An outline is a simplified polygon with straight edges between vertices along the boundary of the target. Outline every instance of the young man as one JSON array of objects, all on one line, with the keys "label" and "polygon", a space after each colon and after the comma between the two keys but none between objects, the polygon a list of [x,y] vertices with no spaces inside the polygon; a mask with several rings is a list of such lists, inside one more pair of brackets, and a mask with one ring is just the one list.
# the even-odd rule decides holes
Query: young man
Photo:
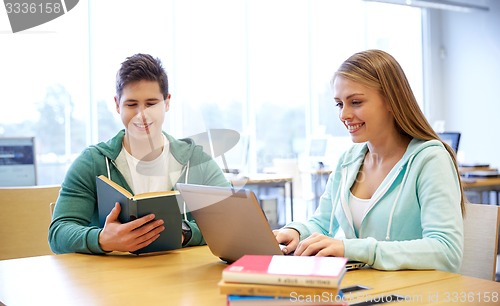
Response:
[{"label": "young man", "polygon": [[[155,240],[164,229],[163,220],[151,221],[156,217],[151,214],[123,224],[117,220],[120,210],[118,202],[107,217],[103,228],[99,228],[96,186],[96,176],[104,175],[134,194],[146,192],[172,190],[177,182],[219,186],[230,186],[220,168],[203,150],[189,139],[178,140],[162,131],[162,125],[170,104],[170,95],[168,91],[168,79],[160,60],[146,54],[136,54],[126,59],[117,73],[115,104],[125,128],[110,140],[88,147],[74,162],[66,174],[55,208],[48,236],[50,247],[56,253],[67,253],[74,252],[100,254],[111,251],[135,251],[148,245]],[[183,223],[183,246],[205,244],[197,225],[188,212]]]}]

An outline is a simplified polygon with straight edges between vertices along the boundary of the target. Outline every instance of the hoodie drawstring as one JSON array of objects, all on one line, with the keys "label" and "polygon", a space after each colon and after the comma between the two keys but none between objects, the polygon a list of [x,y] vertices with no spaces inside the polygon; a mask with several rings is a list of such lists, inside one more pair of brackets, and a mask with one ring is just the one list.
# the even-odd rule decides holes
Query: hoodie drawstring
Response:
[{"label": "hoodie drawstring", "polygon": [[[335,212],[337,208],[339,202],[343,201],[340,199],[335,203],[332,203],[333,207],[332,208],[332,212],[329,229],[329,235],[332,236],[333,232],[333,225],[335,217]],[[340,190],[344,190],[345,182],[347,178],[347,170],[346,168],[342,168],[342,176],[340,184],[341,184],[340,189]],[[344,196],[342,195],[341,195],[341,198]]]},{"label": "hoodie drawstring", "polygon": [[109,164],[109,160],[108,157],[105,156],[106,168],[107,169],[108,179],[112,180],[111,179],[110,172]]},{"label": "hoodie drawstring", "polygon": [[[187,207],[185,202],[183,199],[183,205],[184,219],[187,223],[188,222],[187,213]],[[188,184],[188,178],[190,165],[190,161],[188,160],[186,171],[185,178],[185,184]]]}]

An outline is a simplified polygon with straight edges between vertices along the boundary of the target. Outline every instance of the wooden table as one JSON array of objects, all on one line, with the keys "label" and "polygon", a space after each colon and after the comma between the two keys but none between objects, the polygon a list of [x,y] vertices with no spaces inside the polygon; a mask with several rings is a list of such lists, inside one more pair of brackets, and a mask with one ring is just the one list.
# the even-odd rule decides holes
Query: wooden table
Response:
[{"label": "wooden table", "polygon": [[490,178],[486,177],[484,178],[462,178],[464,190],[469,191],[478,192],[479,196],[479,202],[483,204],[483,192],[496,192],[496,204],[499,205],[500,201],[500,177],[494,177]]},{"label": "wooden table", "polygon": [[[93,255],[76,254],[52,255],[0,261],[0,304],[11,305],[109,305],[201,305],[206,306],[217,305],[224,306],[227,298],[218,291],[217,283],[221,277],[221,272],[227,265],[211,254],[207,246],[182,249],[157,255],[141,256],[127,254]],[[441,302],[433,305],[446,304],[446,293],[463,292],[485,296],[500,293],[500,283],[478,279],[440,271],[381,271],[370,269],[348,271],[342,282],[342,287],[357,285],[368,286],[368,290],[345,294],[345,299],[359,302],[370,298],[393,293],[418,296],[419,293],[423,299],[431,299],[438,293]],[[490,303],[486,305],[497,305],[500,303]],[[408,304],[416,302],[408,300]]]},{"label": "wooden table", "polygon": [[208,247],[193,247],[156,255],[139,256],[127,254],[107,255],[67,254],[63,255],[53,255],[0,261],[0,302],[9,305],[104,305],[108,306],[117,305],[224,305],[226,297],[218,293],[217,283],[220,279],[222,269],[227,266],[209,252]]},{"label": "wooden table", "polygon": [[[398,303],[393,305],[487,305],[492,306],[500,305],[500,283],[490,281],[471,277],[459,276],[425,283],[417,285],[400,288],[391,291],[391,293],[404,297],[404,302]],[[377,299],[384,294],[375,294],[368,296],[363,296],[357,301],[365,301],[370,298]],[[352,301],[355,302],[354,298]]]}]

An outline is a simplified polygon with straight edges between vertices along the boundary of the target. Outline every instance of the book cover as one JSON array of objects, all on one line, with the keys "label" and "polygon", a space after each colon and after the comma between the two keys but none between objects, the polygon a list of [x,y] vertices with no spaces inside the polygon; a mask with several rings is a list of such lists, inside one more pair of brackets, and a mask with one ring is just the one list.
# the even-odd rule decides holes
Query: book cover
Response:
[{"label": "book cover", "polygon": [[339,293],[339,289],[337,288],[314,287],[306,286],[290,286],[267,284],[241,283],[227,282],[222,280],[218,283],[219,289],[221,294],[232,295],[264,296],[287,297],[291,297],[295,295],[328,296],[334,296]]},{"label": "book cover", "polygon": [[226,299],[227,301],[227,306],[252,306],[256,305],[275,306],[295,306],[299,305],[318,306],[342,306],[349,304],[341,298],[343,297],[339,296],[330,298],[323,298],[303,297],[299,298],[291,297],[283,297],[261,296],[230,295],[228,295]]},{"label": "book cover", "polygon": [[165,230],[160,234],[159,238],[147,246],[132,253],[137,254],[165,251],[182,248],[182,218],[178,203],[179,191],[153,192],[134,195],[121,186],[101,175],[96,178],[99,216],[99,222],[101,227],[103,227],[107,216],[114,207],[116,202],[120,203],[121,207],[121,211],[118,218],[121,223],[126,223],[151,213],[155,214],[156,220],[161,218],[164,222]]},{"label": "book cover", "polygon": [[222,273],[222,279],[226,282],[285,285],[292,286],[305,286],[331,288],[338,288],[343,277],[346,271],[347,258],[339,257],[296,256],[276,255],[245,255],[224,269]]}]

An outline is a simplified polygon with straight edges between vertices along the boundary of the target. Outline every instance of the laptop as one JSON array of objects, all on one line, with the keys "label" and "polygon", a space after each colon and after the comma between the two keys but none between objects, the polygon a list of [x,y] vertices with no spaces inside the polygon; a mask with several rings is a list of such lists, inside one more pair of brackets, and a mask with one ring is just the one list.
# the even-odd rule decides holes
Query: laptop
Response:
[{"label": "laptop", "polygon": [[[177,183],[177,187],[188,209],[194,218],[211,252],[225,262],[232,263],[246,254],[261,255],[283,255],[282,247],[277,241],[255,194],[252,190],[227,187],[220,187]],[[350,261],[346,264],[347,269],[361,268],[365,263]]]}]

